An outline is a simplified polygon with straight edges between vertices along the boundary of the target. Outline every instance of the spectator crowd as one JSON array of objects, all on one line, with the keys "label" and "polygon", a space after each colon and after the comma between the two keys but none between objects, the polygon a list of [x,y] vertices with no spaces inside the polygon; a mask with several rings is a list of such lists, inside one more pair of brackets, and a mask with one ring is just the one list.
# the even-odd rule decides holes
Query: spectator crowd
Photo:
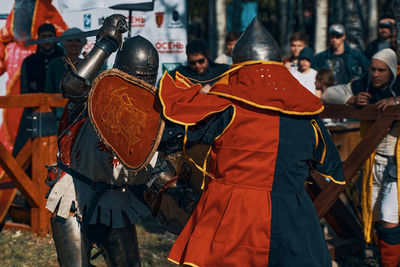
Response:
[{"label": "spectator crowd", "polygon": [[[298,81],[313,94],[321,98],[324,103],[347,104],[362,107],[368,104],[376,104],[378,110],[384,111],[388,106],[399,105],[400,83],[397,77],[397,59],[395,48],[395,22],[392,16],[384,15],[378,19],[378,38],[367,44],[364,52],[351,47],[346,41],[346,29],[342,24],[336,23],[329,26],[328,31],[329,47],[316,55],[308,44],[308,37],[303,33],[295,32],[290,39],[290,56],[282,60],[283,64]],[[399,135],[397,124],[392,127],[371,158],[370,172],[364,171],[363,181],[372,183],[372,191],[367,193],[372,201],[364,199],[363,214],[369,214],[369,220],[364,222],[365,229],[364,233],[367,243],[371,238],[371,224],[376,221],[375,225],[382,261],[387,266],[396,261],[395,257],[400,250],[400,231],[398,211],[398,196],[397,143]],[[82,50],[87,41],[84,37],[64,41],[61,45],[50,43],[39,44],[36,52],[24,60],[21,69],[21,93],[60,93],[59,84],[66,69],[66,62],[73,66],[82,59]],[[211,85],[217,81],[219,77],[229,69],[232,63],[231,52],[240,35],[236,33],[228,33],[225,40],[226,44],[224,53],[218,56],[215,61],[211,59],[209,50],[205,41],[198,39],[190,40],[186,47],[187,63],[169,72],[173,78],[178,72],[192,81],[203,85],[202,93],[207,93]],[[22,117],[18,135],[13,154],[15,156],[31,136],[31,125],[32,109],[26,109]],[[52,24],[44,24],[37,29],[39,38],[55,37],[56,31]],[[62,110],[55,108],[53,115],[56,121],[60,119]],[[65,31],[65,35],[80,33],[80,29],[72,28]],[[57,125],[48,126],[56,129]]]}]

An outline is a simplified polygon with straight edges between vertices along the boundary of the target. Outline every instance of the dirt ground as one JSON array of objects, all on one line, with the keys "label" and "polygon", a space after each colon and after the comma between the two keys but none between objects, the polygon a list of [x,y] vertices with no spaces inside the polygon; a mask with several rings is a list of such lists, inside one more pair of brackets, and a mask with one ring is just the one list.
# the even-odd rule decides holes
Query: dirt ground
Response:
[{"label": "dirt ground", "polygon": [[[53,266],[58,266],[55,247],[51,236],[39,237],[27,231],[17,230],[2,230],[0,233],[0,267],[17,267],[22,266],[26,267]],[[141,221],[137,228],[142,266],[143,267],[164,266],[177,266],[171,263],[167,260],[168,253],[176,237],[176,236],[163,230],[162,226],[151,216]],[[92,261],[93,265],[99,267],[106,266],[103,257],[101,255]],[[92,250],[92,255],[96,254],[96,248]]]},{"label": "dirt ground", "polygon": [[[34,235],[29,232],[20,230],[4,230],[0,232],[0,267],[10,266],[14,267],[24,266],[28,267],[49,266],[58,266],[56,252],[52,238],[49,236],[41,238]],[[177,266],[167,261],[167,256],[176,236],[165,231],[159,222],[152,217],[148,217],[140,222],[137,229],[139,242],[142,267],[162,267]],[[379,267],[377,248],[372,248],[366,252],[362,251],[356,255],[352,255],[345,258],[337,259],[333,266],[342,267]],[[103,258],[100,256],[91,262],[94,266],[101,267],[106,266]],[[92,255],[96,254],[96,249],[94,249]]]}]

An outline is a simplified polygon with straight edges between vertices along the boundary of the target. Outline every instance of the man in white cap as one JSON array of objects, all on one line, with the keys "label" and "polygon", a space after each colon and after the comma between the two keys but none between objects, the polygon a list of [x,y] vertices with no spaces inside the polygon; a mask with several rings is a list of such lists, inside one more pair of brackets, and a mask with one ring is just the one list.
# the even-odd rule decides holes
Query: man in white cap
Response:
[{"label": "man in white cap", "polygon": [[[381,256],[381,265],[386,267],[391,266],[395,267],[399,265],[400,249],[399,201],[398,187],[399,183],[398,169],[400,150],[398,145],[399,137],[398,122],[391,129],[378,146],[375,153],[372,154],[365,164],[363,171],[363,186],[362,203],[364,227],[364,236],[367,243],[371,242],[371,231],[373,223],[379,240],[378,244]],[[331,87],[323,94],[322,99],[325,102],[340,104],[351,104],[362,107],[368,104],[375,104],[378,110],[384,111],[388,106],[400,105],[400,78],[396,78],[397,68],[397,60],[396,53],[389,47],[378,52],[372,57],[368,75],[347,85],[342,85]],[[361,121],[362,124],[367,121]]]},{"label": "man in white cap", "polygon": [[368,69],[369,61],[360,50],[351,48],[345,41],[346,37],[344,25],[340,24],[332,24],[328,29],[330,47],[326,50],[320,53],[315,56],[313,68],[317,70],[323,68],[330,68],[334,73],[336,81],[340,84],[344,84],[349,82],[354,79],[361,77]]}]

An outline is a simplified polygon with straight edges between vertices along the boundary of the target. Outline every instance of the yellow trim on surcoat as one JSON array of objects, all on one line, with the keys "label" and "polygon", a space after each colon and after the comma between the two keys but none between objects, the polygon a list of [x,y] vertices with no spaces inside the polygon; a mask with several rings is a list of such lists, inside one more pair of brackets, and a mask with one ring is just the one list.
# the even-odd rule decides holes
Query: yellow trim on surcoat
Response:
[{"label": "yellow trim on surcoat", "polygon": [[306,112],[290,111],[279,108],[273,106],[261,105],[251,101],[232,95],[223,93],[210,91],[208,94],[218,95],[219,96],[236,100],[247,104],[258,108],[271,110],[280,112],[281,113],[293,115],[315,115],[320,113],[324,110],[324,106],[321,106],[321,108],[315,111],[310,112]]},{"label": "yellow trim on surcoat", "polygon": [[[201,267],[193,263],[189,262],[183,262],[183,265],[186,265],[194,267]],[[174,260],[168,257],[167,256],[167,260],[168,260],[173,263],[179,265],[181,265],[180,262]]]},{"label": "yellow trim on surcoat", "polygon": [[[186,78],[185,76],[181,74],[177,71],[175,75],[175,79],[179,80],[181,82],[187,86],[188,88],[190,87],[193,85],[189,84],[188,84],[184,78]],[[187,88],[183,88],[183,89],[187,89]],[[181,88],[183,87],[178,87]]]},{"label": "yellow trim on surcoat", "polygon": [[167,260],[168,260],[175,264],[180,265],[180,263],[179,262],[172,259],[168,257],[167,256]]},{"label": "yellow trim on surcoat", "polygon": [[318,124],[315,119],[312,119],[311,122],[312,127],[313,127],[315,132],[317,132],[317,139],[316,143],[318,146],[319,141],[318,141],[320,138],[323,144],[323,152],[321,158],[322,159],[313,159],[315,160],[321,164],[323,164],[325,159],[326,153],[326,143],[323,137],[322,132]]},{"label": "yellow trim on surcoat", "polygon": [[193,263],[187,262],[182,263],[185,265],[188,265],[194,267],[199,267],[199,266]]},{"label": "yellow trim on surcoat", "polygon": [[318,146],[319,142],[318,133],[316,129],[312,123],[311,123],[315,136],[315,143],[314,150],[316,150]]},{"label": "yellow trim on surcoat", "polygon": [[[183,265],[186,265],[194,267],[199,267],[199,266],[193,263],[189,262],[184,262]],[[181,265],[180,262],[174,260],[168,257],[167,256],[167,260],[168,260],[175,264],[180,265]]]},{"label": "yellow trim on surcoat", "polygon": [[317,171],[314,169],[315,172],[325,177],[326,178],[328,178],[333,182],[340,185],[344,185],[347,183],[344,181],[339,181],[333,178],[332,176],[325,174],[322,173]]},{"label": "yellow trim on surcoat", "polygon": [[[205,183],[205,179],[206,175],[210,177],[212,179],[216,179],[211,174],[207,172],[207,161],[212,149],[212,145],[210,147],[203,162],[203,166],[202,167],[197,164],[191,157],[186,154],[187,133],[188,129],[188,125],[185,125],[185,134],[183,142],[183,154],[185,158],[195,165],[195,167],[203,173],[203,179],[201,187],[201,189],[204,189]],[[214,142],[221,137],[232,124],[236,116],[236,109],[234,105],[232,105],[233,109],[233,112],[231,120],[227,126],[224,129],[221,134],[214,138]]]},{"label": "yellow trim on surcoat", "polygon": [[162,107],[163,111],[163,115],[169,120],[177,124],[184,125],[192,126],[204,119],[210,115],[218,113],[223,111],[229,107],[229,106],[233,106],[233,104],[226,104],[228,105],[219,110],[215,110],[206,114],[195,122],[193,122],[187,123],[182,121],[176,120],[166,115],[165,109],[166,111],[166,106],[161,95],[163,87],[162,84],[163,84],[163,80],[166,76],[167,74],[172,80],[172,78],[166,70],[165,72],[162,78],[161,77],[159,92],[159,97]]}]

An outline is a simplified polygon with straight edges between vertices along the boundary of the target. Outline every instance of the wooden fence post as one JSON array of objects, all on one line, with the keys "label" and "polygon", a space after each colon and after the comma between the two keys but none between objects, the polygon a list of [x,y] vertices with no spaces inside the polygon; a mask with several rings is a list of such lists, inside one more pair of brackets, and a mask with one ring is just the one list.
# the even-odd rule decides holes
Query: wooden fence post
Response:
[{"label": "wooden fence post", "polygon": [[[31,227],[32,231],[40,236],[43,236],[51,232],[50,221],[50,212],[45,208],[46,202],[45,196],[49,189],[49,188],[45,183],[45,179],[47,175],[47,170],[44,165],[50,165],[56,163],[57,143],[56,136],[47,136],[45,137],[40,136],[33,138],[32,145],[32,163],[31,168],[32,174],[32,182],[39,188],[40,202],[40,207],[31,209]],[[44,105],[34,110],[38,113],[52,112],[49,106]]]},{"label": "wooden fence post", "polygon": [[[11,154],[5,147],[0,144],[0,164],[6,172],[6,174],[13,183],[22,193],[27,200],[31,208],[30,211],[30,227],[22,224],[9,224],[6,222],[4,227],[30,229],[32,232],[42,236],[50,233],[50,214],[45,207],[46,203],[45,196],[49,189],[45,183],[45,179],[47,175],[47,170],[44,166],[56,163],[57,143],[56,136],[42,136],[41,128],[38,135],[28,142],[17,157],[13,158]],[[61,94],[53,94],[38,93],[34,94],[28,94],[4,96],[0,96],[0,108],[33,108],[36,113],[52,112],[51,107],[64,107],[68,100],[62,98]],[[28,162],[32,150],[31,165],[31,180],[23,170]],[[0,215],[4,215],[7,211],[12,200],[6,202],[1,206],[6,209],[0,211]],[[45,135],[51,134],[46,131]]]}]

